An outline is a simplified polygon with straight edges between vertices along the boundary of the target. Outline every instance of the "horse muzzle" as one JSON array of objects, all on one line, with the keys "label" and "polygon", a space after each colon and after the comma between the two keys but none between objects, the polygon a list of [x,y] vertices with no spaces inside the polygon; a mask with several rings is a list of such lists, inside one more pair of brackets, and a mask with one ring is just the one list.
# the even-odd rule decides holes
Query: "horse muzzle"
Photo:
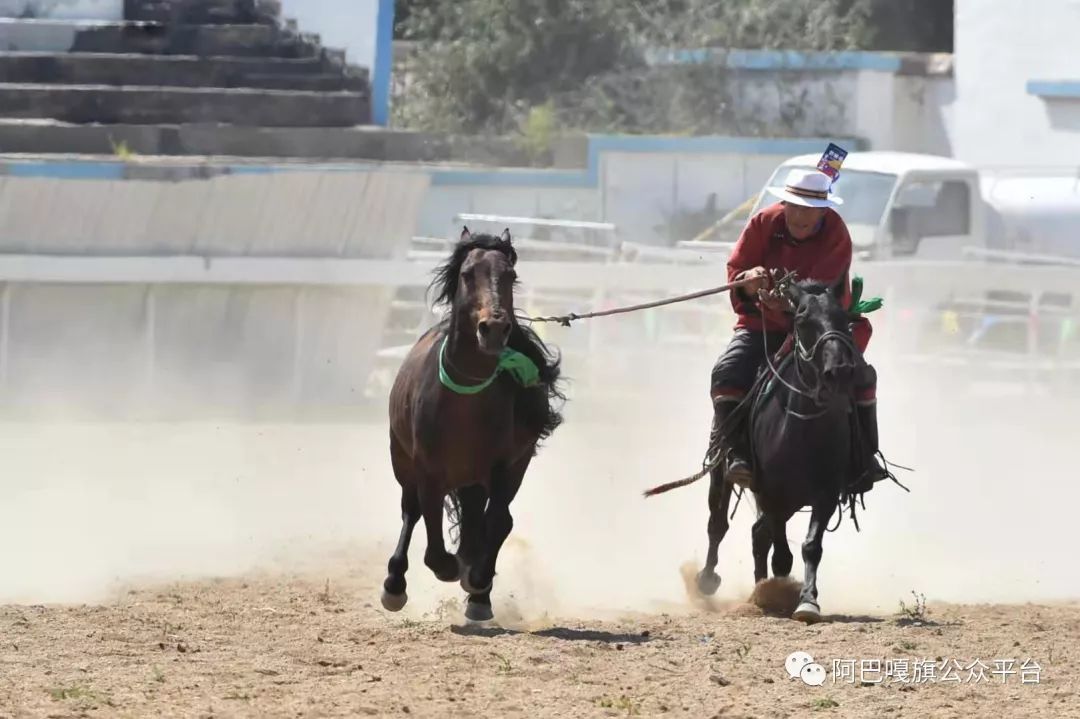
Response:
[{"label": "horse muzzle", "polygon": [[477,340],[479,348],[482,352],[492,355],[498,355],[507,347],[511,325],[509,320],[501,317],[491,317],[477,321]]},{"label": "horse muzzle", "polygon": [[846,363],[827,367],[823,370],[822,375],[823,382],[831,389],[838,390],[846,389],[852,385],[855,375],[855,366]]},{"label": "horse muzzle", "polygon": [[853,365],[843,363],[827,366],[821,373],[818,397],[821,402],[827,404],[835,404],[850,394],[855,381],[856,369]]}]

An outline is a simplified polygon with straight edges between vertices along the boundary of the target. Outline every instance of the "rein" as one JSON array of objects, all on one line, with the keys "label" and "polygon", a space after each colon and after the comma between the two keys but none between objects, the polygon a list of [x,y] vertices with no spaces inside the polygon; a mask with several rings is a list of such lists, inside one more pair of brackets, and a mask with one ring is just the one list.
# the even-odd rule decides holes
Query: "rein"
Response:
[{"label": "rein", "polygon": [[[785,407],[786,414],[802,420],[810,420],[818,418],[827,413],[829,408],[820,402],[821,382],[820,373],[813,361],[824,342],[830,339],[837,339],[851,351],[853,357],[858,357],[858,353],[852,337],[840,330],[831,330],[824,333],[818,338],[810,349],[806,350],[799,337],[797,331],[793,328],[792,332],[795,339],[795,352],[794,356],[795,370],[800,383],[807,387],[811,386],[803,376],[803,366],[809,366],[816,380],[810,391],[801,389],[791,384],[782,377],[777,367],[773,365],[768,348],[766,335],[762,332],[766,363],[771,375],[788,390],[809,400],[822,411],[812,414],[803,414]],[[764,308],[761,309],[762,318],[764,323]]]},{"label": "rein", "polygon": [[[558,316],[540,317],[516,316],[520,320],[530,322],[556,322],[565,327],[570,327],[571,321],[628,313],[691,300],[724,292],[747,285],[756,280],[752,278],[745,278],[718,287],[656,301],[582,314],[574,313]],[[791,273],[777,282],[783,282],[793,277],[795,273]]]},{"label": "rein", "polygon": [[490,386],[501,373],[505,371],[509,372],[522,387],[533,387],[539,380],[539,370],[534,362],[522,353],[507,347],[500,354],[496,368],[491,375],[478,384],[464,385],[454,382],[446,370],[445,353],[449,338],[448,334],[443,340],[439,349],[438,364],[438,374],[441,385],[458,394],[467,395],[473,395],[482,392]]}]

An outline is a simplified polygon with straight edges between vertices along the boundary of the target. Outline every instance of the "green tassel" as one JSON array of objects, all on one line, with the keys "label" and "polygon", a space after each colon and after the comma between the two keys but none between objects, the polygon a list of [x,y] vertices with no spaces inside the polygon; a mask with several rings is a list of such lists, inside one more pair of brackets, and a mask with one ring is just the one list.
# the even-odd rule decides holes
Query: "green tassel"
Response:
[{"label": "green tassel", "polygon": [[862,277],[857,275],[853,277],[851,284],[851,306],[853,307],[857,306],[861,299],[864,285]]},{"label": "green tassel", "polygon": [[499,368],[509,371],[519,384],[524,387],[530,387],[536,385],[539,381],[539,370],[536,364],[524,354],[515,350],[507,348],[500,354]]},{"label": "green tassel", "polygon": [[855,275],[852,280],[851,305],[848,313],[853,317],[856,317],[879,310],[883,305],[883,299],[879,297],[871,298],[865,301],[861,299],[864,287],[863,277]]}]

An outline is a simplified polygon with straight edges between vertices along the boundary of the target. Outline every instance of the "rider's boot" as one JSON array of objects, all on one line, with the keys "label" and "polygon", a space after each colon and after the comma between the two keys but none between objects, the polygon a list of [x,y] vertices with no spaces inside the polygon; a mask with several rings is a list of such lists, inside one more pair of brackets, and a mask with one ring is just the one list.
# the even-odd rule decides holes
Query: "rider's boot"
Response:
[{"label": "rider's boot", "polygon": [[873,487],[874,483],[890,476],[878,461],[877,456],[879,452],[879,442],[876,409],[876,401],[856,404],[857,416],[862,441],[861,454],[863,461],[861,467],[862,473],[855,482],[853,489],[855,493],[870,491]]},{"label": "rider's boot", "polygon": [[[710,448],[717,448],[719,440],[724,443],[720,448],[725,454],[721,467],[726,481],[753,491],[753,476],[750,465],[747,460],[748,454],[742,422],[728,423],[728,427],[723,427],[739,403],[735,401],[715,401],[714,406],[714,413],[710,444]],[[724,436],[720,437],[722,426]]]}]

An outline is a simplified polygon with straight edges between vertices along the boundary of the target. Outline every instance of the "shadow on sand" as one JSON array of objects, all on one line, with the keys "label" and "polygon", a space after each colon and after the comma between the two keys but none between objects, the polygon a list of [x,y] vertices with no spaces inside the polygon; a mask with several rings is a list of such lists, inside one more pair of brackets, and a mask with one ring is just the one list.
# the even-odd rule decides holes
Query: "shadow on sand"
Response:
[{"label": "shadow on sand", "polygon": [[633,633],[617,633],[605,631],[556,627],[535,631],[525,631],[478,624],[466,624],[464,625],[453,625],[449,628],[452,633],[464,636],[477,636],[490,638],[501,636],[529,635],[539,637],[559,639],[565,641],[581,641],[598,642],[614,644],[643,644],[653,640],[649,632]]}]

